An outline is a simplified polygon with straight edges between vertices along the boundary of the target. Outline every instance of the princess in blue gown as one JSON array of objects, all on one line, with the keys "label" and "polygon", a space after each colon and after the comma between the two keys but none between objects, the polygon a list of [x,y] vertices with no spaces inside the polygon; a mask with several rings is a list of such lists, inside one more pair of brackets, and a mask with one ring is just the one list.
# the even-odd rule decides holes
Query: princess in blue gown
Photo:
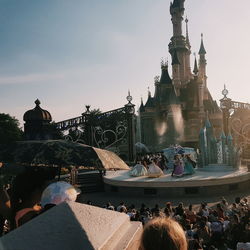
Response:
[{"label": "princess in blue gown", "polygon": [[186,155],[184,159],[184,174],[187,175],[191,175],[195,173],[194,166],[195,168],[196,162],[193,161],[190,157],[190,155]]}]

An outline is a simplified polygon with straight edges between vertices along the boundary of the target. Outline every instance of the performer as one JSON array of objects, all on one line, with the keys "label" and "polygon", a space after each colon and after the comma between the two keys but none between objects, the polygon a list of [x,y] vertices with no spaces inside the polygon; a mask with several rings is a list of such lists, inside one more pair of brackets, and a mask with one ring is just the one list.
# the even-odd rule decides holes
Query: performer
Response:
[{"label": "performer", "polygon": [[159,165],[158,166],[164,171],[165,168],[167,171],[168,168],[167,163],[168,165],[168,160],[162,152],[159,156],[159,164],[158,162]]},{"label": "performer", "polygon": [[174,157],[174,168],[171,176],[173,177],[174,175],[178,177],[181,177],[182,176],[184,171],[183,162],[180,155],[178,154],[177,153]]},{"label": "performer", "polygon": [[195,162],[191,159],[190,154],[188,156],[187,154],[184,158],[184,165],[185,163],[184,170],[184,174],[189,175],[191,175],[195,173],[195,170],[194,169],[196,165],[196,162]]},{"label": "performer", "polygon": [[163,175],[163,171],[155,164],[156,159],[154,160],[153,160],[151,164],[149,166],[148,173],[148,177],[154,178],[161,177],[159,176]]},{"label": "performer", "polygon": [[148,174],[147,168],[143,165],[142,166],[141,162],[138,162],[133,168],[130,172],[130,175],[135,177],[144,176]]}]

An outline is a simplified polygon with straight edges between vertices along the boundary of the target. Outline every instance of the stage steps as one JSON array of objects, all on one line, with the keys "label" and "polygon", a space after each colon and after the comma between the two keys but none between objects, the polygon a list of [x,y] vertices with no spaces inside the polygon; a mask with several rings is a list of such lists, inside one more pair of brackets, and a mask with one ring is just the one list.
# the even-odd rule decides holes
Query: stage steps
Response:
[{"label": "stage steps", "polygon": [[82,193],[90,193],[104,191],[104,188],[102,178],[99,172],[95,171],[91,172],[81,173],[79,173],[77,177],[77,186],[81,189]]}]

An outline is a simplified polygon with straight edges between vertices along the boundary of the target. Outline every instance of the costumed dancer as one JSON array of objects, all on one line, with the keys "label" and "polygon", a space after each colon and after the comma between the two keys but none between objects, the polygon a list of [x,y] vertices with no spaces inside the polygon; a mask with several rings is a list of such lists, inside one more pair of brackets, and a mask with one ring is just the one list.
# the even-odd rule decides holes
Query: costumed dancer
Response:
[{"label": "costumed dancer", "polygon": [[163,171],[156,165],[154,161],[152,161],[152,163],[147,167],[149,167],[148,172],[148,177],[154,178],[161,177],[159,176],[163,175]]},{"label": "costumed dancer", "polygon": [[172,177],[175,176],[180,177],[182,176],[184,171],[184,166],[182,165],[184,165],[180,155],[178,154],[177,153],[174,157],[174,167],[173,171],[171,175]]},{"label": "costumed dancer", "polygon": [[159,156],[159,159],[158,166],[164,171],[165,168],[167,171],[168,168],[167,163],[168,165],[168,160],[167,159],[163,153],[162,152]]},{"label": "costumed dancer", "polygon": [[184,174],[189,175],[191,175],[195,173],[195,170],[194,169],[196,165],[196,162],[191,159],[190,154],[189,155],[185,155],[184,160]]},{"label": "costumed dancer", "polygon": [[148,174],[147,168],[139,162],[133,167],[134,168],[130,171],[130,175],[135,177],[144,176]]}]

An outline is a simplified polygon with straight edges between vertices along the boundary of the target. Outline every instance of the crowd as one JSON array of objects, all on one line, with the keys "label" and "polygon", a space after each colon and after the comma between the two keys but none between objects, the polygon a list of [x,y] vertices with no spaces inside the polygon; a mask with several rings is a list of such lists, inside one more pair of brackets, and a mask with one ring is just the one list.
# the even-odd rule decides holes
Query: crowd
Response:
[{"label": "crowd", "polygon": [[[128,214],[132,222],[133,221],[141,221],[145,226],[150,222],[154,222],[156,218],[169,218],[180,224],[185,234],[189,250],[204,249],[216,249],[220,250],[237,249],[250,249],[250,205],[247,198],[239,199],[241,198],[236,198],[234,203],[229,204],[223,197],[220,202],[215,205],[210,207],[205,203],[201,203],[199,209],[193,209],[193,206],[184,207],[182,203],[175,207],[169,202],[161,209],[157,203],[153,208],[148,208],[145,204],[141,204],[141,208],[137,208],[133,205],[128,206],[122,201],[117,207],[109,202],[104,206],[104,208]],[[91,201],[87,201],[88,204],[92,205]]]},{"label": "crowd", "polygon": [[[162,208],[157,204],[151,208],[142,203],[139,208],[134,205],[127,206],[123,201],[117,206],[108,202],[103,208],[127,214],[132,221],[140,221],[144,226],[144,230],[141,239],[140,250],[158,250],[162,249],[181,250],[216,249],[221,250],[238,249],[242,250],[246,249],[250,249],[250,205],[247,198],[236,198],[234,203],[230,204],[223,197],[220,202],[212,206],[205,203],[201,203],[199,208],[194,209],[192,205],[185,207],[181,202],[178,206],[174,206],[169,202]],[[71,200],[75,200],[77,196],[77,192],[70,184],[63,182],[54,182],[55,173],[36,170],[32,170],[19,175],[12,182],[11,189],[7,190],[1,187],[0,194],[0,235],[18,227],[54,206],[64,201]],[[88,205],[94,205],[89,200]]]}]

